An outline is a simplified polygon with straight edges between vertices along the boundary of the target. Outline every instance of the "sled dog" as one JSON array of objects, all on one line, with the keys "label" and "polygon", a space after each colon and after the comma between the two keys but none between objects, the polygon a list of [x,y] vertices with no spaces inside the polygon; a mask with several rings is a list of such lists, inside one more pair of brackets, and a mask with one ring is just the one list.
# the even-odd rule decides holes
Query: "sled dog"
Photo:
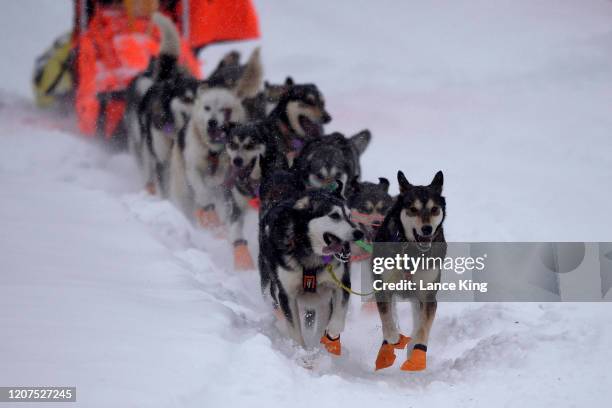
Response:
[{"label": "sled dog", "polygon": [[[262,164],[264,160],[269,163],[268,167],[276,167],[276,162],[281,153],[277,151],[276,144],[263,132],[261,127],[254,124],[234,126],[229,133],[226,149],[229,161],[228,171],[224,183],[224,187],[229,195],[231,211],[229,215],[229,222],[230,234],[234,243],[241,243],[245,244],[236,248],[246,248],[246,241],[243,232],[245,213],[251,207],[259,210],[259,192],[262,176]],[[235,266],[239,269],[255,268],[249,253],[235,253]]]},{"label": "sled dog", "polygon": [[333,191],[321,189],[305,191],[289,199],[283,200],[270,207],[260,219],[259,242],[260,246],[259,265],[262,292],[265,298],[270,300],[274,308],[284,316],[289,336],[300,345],[305,345],[302,330],[302,325],[304,313],[300,312],[300,305],[316,311],[315,318],[321,336],[321,342],[331,354],[341,355],[340,335],[344,329],[350,294],[338,286],[326,269],[331,268],[344,285],[350,288],[350,242],[361,239],[363,234],[352,221],[344,198],[341,194],[342,187],[339,181],[339,186]]},{"label": "sled dog", "polygon": [[[179,133],[178,142],[173,146],[170,170],[170,195],[173,202],[190,216],[194,214],[196,219],[203,227],[214,227],[220,225],[222,218],[227,219],[234,204],[224,185],[230,168],[230,161],[226,149],[227,136],[231,127],[246,122],[246,114],[242,104],[242,99],[254,95],[259,89],[263,75],[258,48],[251,56],[244,72],[234,90],[223,87],[211,87],[205,82],[198,87],[189,120],[183,132]],[[246,248],[246,243],[238,237],[230,236],[231,241],[238,246]]]},{"label": "sled dog", "polygon": [[323,125],[331,122],[331,117],[325,109],[325,102],[323,96],[314,84],[292,84],[282,93],[276,106],[270,113],[263,122],[267,129],[266,131],[270,136],[275,138],[280,150],[287,156],[290,164],[306,142],[323,134]]},{"label": "sled dog", "polygon": [[264,81],[264,89],[256,94],[253,98],[245,99],[244,104],[250,122],[264,120],[274,109],[276,107],[282,96],[294,83],[292,77],[287,77],[283,84],[272,84],[267,81]]},{"label": "sled dog", "polygon": [[367,129],[349,138],[337,132],[329,135],[314,139],[305,144],[293,164],[293,169],[298,177],[303,180],[308,188],[325,188],[337,180],[341,180],[346,189],[342,193],[348,196],[351,194],[351,179],[360,177],[360,169],[359,158],[370,143],[371,135]]},{"label": "sled dog", "polygon": [[393,204],[393,198],[388,192],[390,183],[386,178],[380,177],[378,183],[366,182],[359,182],[355,176],[351,184],[352,195],[347,198],[347,203],[352,215],[353,221],[358,224],[369,240],[373,240],[378,229]]},{"label": "sled dog", "polygon": [[180,50],[180,39],[178,31],[172,20],[160,13],[155,13],[152,20],[159,26],[162,33],[162,39],[156,72],[153,81],[140,102],[138,112],[139,122],[144,141],[142,154],[147,188],[150,192],[158,192],[163,196],[168,196],[168,174],[171,150],[180,129],[186,124],[198,84],[197,80],[187,73],[177,67]]},{"label": "sled dog", "polygon": [[[427,256],[444,258],[446,254],[446,243],[443,230],[443,224],[446,214],[446,206],[445,199],[442,195],[443,181],[443,173],[439,171],[428,186],[415,186],[409,183],[403,173],[399,170],[398,177],[400,193],[376,235],[372,258],[396,256],[391,249],[382,243],[396,242],[402,247],[400,255],[406,254],[411,257]],[[379,291],[375,293],[376,302],[382,325],[383,341],[376,360],[376,370],[391,366],[395,359],[394,349],[403,349],[410,343],[412,348],[409,352],[408,359],[402,364],[401,369],[407,371],[418,371],[426,368],[426,356],[429,333],[435,316],[437,305],[436,296],[437,290],[416,290],[395,292]],[[440,282],[440,269],[427,269],[422,267],[415,271],[392,270],[386,271],[381,275],[373,275],[373,279],[381,279],[385,282],[395,282],[402,279],[412,280],[420,288],[420,283]],[[412,300],[414,330],[411,338],[400,333],[395,312],[395,300],[398,295]]]}]

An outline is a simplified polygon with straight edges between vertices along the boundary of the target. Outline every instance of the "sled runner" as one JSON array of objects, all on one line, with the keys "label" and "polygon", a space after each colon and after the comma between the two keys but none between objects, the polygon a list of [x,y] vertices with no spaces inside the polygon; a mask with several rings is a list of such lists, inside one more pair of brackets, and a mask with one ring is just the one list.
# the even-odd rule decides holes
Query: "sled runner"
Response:
[{"label": "sled runner", "polygon": [[210,44],[218,42],[258,38],[259,34],[257,18],[250,0],[74,0],[74,25],[71,34],[59,38],[47,52],[37,60],[33,80],[35,95],[38,106],[48,107],[67,100],[75,109],[79,131],[86,136],[97,136],[109,140],[121,134],[121,121],[125,107],[125,91],[132,79],[146,68],[159,51],[160,33],[151,22],[151,14],[158,9],[172,18],[180,29],[182,36],[180,62],[192,74],[198,78],[202,77],[196,55],[197,51]]}]

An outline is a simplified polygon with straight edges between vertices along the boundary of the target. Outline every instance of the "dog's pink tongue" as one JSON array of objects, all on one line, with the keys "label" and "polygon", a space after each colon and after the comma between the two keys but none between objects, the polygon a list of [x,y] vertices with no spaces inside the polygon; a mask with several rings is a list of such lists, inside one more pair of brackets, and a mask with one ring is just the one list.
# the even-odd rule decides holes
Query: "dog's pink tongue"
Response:
[{"label": "dog's pink tongue", "polygon": [[323,253],[327,255],[335,254],[343,251],[343,246],[341,242],[335,242],[323,248]]}]

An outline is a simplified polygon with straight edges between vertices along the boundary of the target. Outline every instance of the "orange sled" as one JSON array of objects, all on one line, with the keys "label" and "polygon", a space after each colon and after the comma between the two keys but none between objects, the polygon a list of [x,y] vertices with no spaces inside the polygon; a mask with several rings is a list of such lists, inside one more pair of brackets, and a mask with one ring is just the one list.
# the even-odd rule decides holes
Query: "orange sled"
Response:
[{"label": "orange sled", "polygon": [[259,34],[257,18],[250,0],[75,0],[75,26],[73,32],[73,44],[76,54],[74,71],[76,84],[75,105],[79,130],[88,137],[97,135],[108,140],[118,133],[125,106],[125,90],[132,79],[147,67],[151,58],[159,52],[160,34],[150,20],[151,14],[158,9],[172,17],[181,31],[183,39],[180,61],[195,77],[202,78],[195,52],[213,42],[258,38]]}]

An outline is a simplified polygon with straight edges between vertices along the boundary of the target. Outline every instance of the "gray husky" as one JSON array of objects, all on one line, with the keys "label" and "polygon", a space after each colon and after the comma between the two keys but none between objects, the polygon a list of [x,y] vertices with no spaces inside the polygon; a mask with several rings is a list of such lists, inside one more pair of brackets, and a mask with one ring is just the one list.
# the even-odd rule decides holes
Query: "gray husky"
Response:
[{"label": "gray husky", "polygon": [[351,191],[351,181],[355,178],[359,179],[361,171],[359,159],[371,141],[371,135],[368,129],[348,138],[338,132],[312,140],[305,144],[293,164],[293,169],[297,176],[305,182],[308,188],[326,188],[339,179],[345,187],[343,194],[350,197]]}]

